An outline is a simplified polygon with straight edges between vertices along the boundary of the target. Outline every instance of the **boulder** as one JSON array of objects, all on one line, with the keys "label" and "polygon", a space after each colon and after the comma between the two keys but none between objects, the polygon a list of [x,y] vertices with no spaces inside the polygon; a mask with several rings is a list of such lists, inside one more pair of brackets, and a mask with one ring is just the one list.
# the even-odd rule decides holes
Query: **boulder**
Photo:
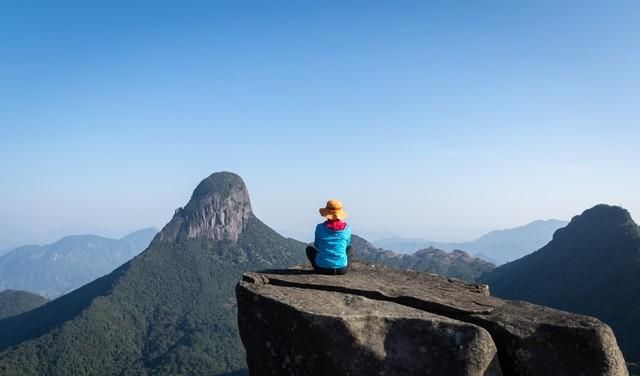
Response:
[{"label": "boulder", "polygon": [[299,288],[241,282],[237,287],[237,297],[242,313],[239,317],[240,330],[247,353],[247,361],[252,375],[318,375],[423,375],[425,370],[445,370],[447,375],[501,375],[497,359],[497,350],[488,332],[478,326],[390,302],[375,300],[356,295],[334,292]]},{"label": "boulder", "polygon": [[342,276],[319,275],[302,267],[245,274],[236,289],[240,335],[247,351],[247,362],[252,375],[541,375],[628,375],[625,363],[611,329],[596,319],[523,302],[504,300],[490,296],[486,287],[432,274],[354,263],[348,273]]}]

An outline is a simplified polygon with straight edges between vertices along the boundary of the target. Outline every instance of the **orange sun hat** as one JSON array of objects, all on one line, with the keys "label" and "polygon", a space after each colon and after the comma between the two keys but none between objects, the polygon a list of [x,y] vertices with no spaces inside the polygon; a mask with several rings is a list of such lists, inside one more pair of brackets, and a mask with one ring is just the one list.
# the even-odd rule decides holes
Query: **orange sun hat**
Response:
[{"label": "orange sun hat", "polygon": [[343,219],[347,217],[347,213],[343,210],[343,206],[341,202],[337,200],[334,199],[327,201],[325,208],[320,208],[319,211],[320,215],[330,220]]}]

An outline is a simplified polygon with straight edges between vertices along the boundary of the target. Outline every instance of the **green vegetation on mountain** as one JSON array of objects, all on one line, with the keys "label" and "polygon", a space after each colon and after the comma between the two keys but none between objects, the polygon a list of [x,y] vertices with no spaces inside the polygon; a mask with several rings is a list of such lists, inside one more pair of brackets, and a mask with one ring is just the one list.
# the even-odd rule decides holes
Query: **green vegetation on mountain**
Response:
[{"label": "green vegetation on mountain", "polygon": [[228,172],[220,172],[214,174],[200,182],[194,190],[190,203],[195,204],[197,199],[214,195],[219,195],[222,197],[229,197],[230,193],[235,189],[241,187],[244,189],[244,183],[241,177],[236,174]]},{"label": "green vegetation on mountain", "polygon": [[569,225],[555,232],[551,242],[539,250],[518,260],[499,267],[481,278],[490,285],[492,294],[501,297],[528,301],[574,312],[595,316],[611,326],[628,361],[640,361],[640,274],[640,230],[627,211],[619,207],[603,205],[598,205],[573,218]]},{"label": "green vegetation on mountain", "polygon": [[5,290],[0,292],[0,319],[16,315],[36,308],[46,303],[47,299],[41,296],[29,292],[12,290]]},{"label": "green vegetation on mountain", "polygon": [[[303,261],[303,244],[280,236],[251,214],[244,224],[238,240],[193,238],[183,231],[174,241],[155,239],[146,251],[112,273],[33,311],[0,321],[0,375],[151,375],[178,375],[221,374],[245,368],[244,351],[237,331],[234,287],[244,271],[285,266]],[[172,228],[176,222],[184,223],[189,220],[179,211],[167,228]],[[212,175],[209,179],[228,178],[225,173]],[[199,190],[199,196],[207,194]]]},{"label": "green vegetation on mountain", "polygon": [[457,278],[472,282],[482,275],[494,269],[495,265],[479,258],[469,256],[466,252],[458,250],[447,252],[437,249],[431,247],[426,249],[420,250],[412,254],[400,254],[390,251],[378,248],[362,238],[352,235],[352,246],[354,250],[354,257],[361,260],[383,265],[400,268],[439,274],[444,276]]}]

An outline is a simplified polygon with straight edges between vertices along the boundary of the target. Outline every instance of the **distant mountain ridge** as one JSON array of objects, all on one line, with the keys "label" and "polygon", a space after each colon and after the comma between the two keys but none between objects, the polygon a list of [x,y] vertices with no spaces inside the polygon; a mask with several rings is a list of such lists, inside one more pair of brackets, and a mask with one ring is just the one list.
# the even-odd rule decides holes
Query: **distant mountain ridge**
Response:
[{"label": "distant mountain ridge", "polygon": [[0,291],[0,320],[4,318],[14,316],[34,309],[46,303],[48,300],[41,296],[29,292],[12,290]]},{"label": "distant mountain ridge", "polygon": [[640,229],[625,209],[616,206],[598,205],[574,217],[568,225],[555,233],[551,242],[539,250],[520,259],[501,266],[480,278],[489,284],[492,294],[505,298],[523,300],[597,317],[611,326],[614,331],[627,360],[636,362],[640,360],[640,275]]},{"label": "distant mountain ridge", "polygon": [[417,251],[411,254],[403,254],[375,247],[375,246],[357,235],[353,235],[351,240],[355,258],[361,260],[382,265],[433,273],[449,277],[459,278],[470,282],[474,281],[482,275],[494,269],[495,265],[482,259],[470,256],[466,252],[459,250],[448,252],[431,247]]},{"label": "distant mountain ridge", "polygon": [[475,256],[496,264],[500,264],[517,259],[540,248],[550,241],[554,232],[558,229],[564,227],[568,222],[555,219],[533,221],[525,225],[509,229],[492,231],[473,241],[465,242],[439,242],[422,239],[407,239],[394,237],[374,241],[375,246],[405,253],[411,253],[421,249],[432,247],[446,251],[463,250]]},{"label": "distant mountain ridge", "polygon": [[77,288],[111,271],[143,251],[148,245],[157,232],[156,228],[146,228],[127,235],[120,239],[114,239],[93,235],[77,235],[67,236],[51,244],[41,246],[31,245],[16,248],[0,257],[0,289],[13,289],[33,292],[48,298],[52,299]]}]

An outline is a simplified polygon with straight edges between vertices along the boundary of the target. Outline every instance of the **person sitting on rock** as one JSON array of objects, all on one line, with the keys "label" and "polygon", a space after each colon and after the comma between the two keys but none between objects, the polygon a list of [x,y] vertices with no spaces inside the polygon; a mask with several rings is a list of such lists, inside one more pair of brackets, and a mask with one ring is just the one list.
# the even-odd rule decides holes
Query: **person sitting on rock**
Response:
[{"label": "person sitting on rock", "polygon": [[340,201],[332,199],[328,201],[325,207],[319,209],[320,215],[326,218],[326,221],[317,225],[315,231],[315,239],[313,245],[309,245],[306,249],[306,253],[309,260],[315,271],[322,274],[339,275],[345,274],[349,268],[351,256],[351,229],[349,225],[343,221],[347,215]]}]

